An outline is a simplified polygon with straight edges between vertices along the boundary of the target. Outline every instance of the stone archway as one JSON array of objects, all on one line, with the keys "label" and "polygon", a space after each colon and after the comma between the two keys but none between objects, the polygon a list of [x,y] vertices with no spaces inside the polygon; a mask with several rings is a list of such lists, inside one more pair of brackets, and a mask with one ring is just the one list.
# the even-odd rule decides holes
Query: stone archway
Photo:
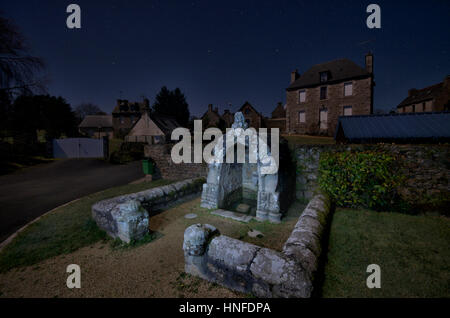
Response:
[{"label": "stone archway", "polygon": [[[256,219],[261,221],[268,220],[272,222],[280,222],[281,216],[280,209],[279,180],[279,176],[278,172],[269,174],[264,171],[273,161],[268,143],[258,136],[251,136],[241,139],[237,138],[245,132],[249,133],[251,129],[247,130],[247,126],[243,114],[239,112],[235,114],[235,121],[232,126],[234,129],[227,131],[227,134],[233,134],[232,144],[226,144],[227,138],[219,140],[214,150],[214,161],[208,165],[209,170],[207,180],[203,187],[201,206],[212,209],[226,209],[233,205],[234,202],[254,202]],[[230,149],[235,147],[240,142],[245,148],[245,162],[237,163],[235,159],[233,163],[227,163],[226,156]],[[262,146],[266,147],[265,157],[259,155],[259,150]],[[256,158],[256,162],[251,163],[250,158],[252,151]],[[236,155],[236,151],[232,152]]]}]

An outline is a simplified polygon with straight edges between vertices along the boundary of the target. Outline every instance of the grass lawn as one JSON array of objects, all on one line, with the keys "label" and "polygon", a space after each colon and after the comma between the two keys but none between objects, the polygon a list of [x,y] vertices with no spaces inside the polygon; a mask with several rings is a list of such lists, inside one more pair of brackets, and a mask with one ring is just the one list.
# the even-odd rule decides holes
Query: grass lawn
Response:
[{"label": "grass lawn", "polygon": [[[363,210],[337,209],[333,217],[330,234],[328,251],[322,290],[322,297],[450,297],[450,218],[435,216],[416,216],[394,213],[388,213]],[[366,280],[369,274],[365,270],[369,264],[378,264],[381,269],[381,289],[370,289],[366,287]]]},{"label": "grass lawn", "polygon": [[107,239],[106,233],[100,230],[91,217],[91,206],[98,201],[123,194],[131,193],[171,183],[171,181],[163,180],[150,181],[137,184],[130,184],[111,188],[82,198],[65,206],[59,208],[43,217],[38,221],[32,224],[23,231],[8,245],[0,252],[0,273],[15,267],[31,265],[43,260],[57,255],[70,253],[82,247],[90,245],[98,241]]}]

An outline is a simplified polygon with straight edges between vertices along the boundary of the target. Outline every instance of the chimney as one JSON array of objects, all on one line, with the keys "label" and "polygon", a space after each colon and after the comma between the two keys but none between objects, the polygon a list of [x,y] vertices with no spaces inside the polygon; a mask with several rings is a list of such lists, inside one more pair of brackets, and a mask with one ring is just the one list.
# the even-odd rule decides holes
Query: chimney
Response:
[{"label": "chimney", "polygon": [[212,106],[214,105],[210,104],[208,106],[208,111],[211,112],[212,112]]},{"label": "chimney", "polygon": [[417,89],[413,88],[409,90],[408,91],[408,96],[410,96],[414,95],[419,91]]},{"label": "chimney", "polygon": [[291,83],[292,83],[299,78],[300,75],[299,74],[297,69],[291,72]]},{"label": "chimney", "polygon": [[365,56],[365,67],[366,71],[372,74],[373,72],[373,54],[370,52],[368,52]]}]

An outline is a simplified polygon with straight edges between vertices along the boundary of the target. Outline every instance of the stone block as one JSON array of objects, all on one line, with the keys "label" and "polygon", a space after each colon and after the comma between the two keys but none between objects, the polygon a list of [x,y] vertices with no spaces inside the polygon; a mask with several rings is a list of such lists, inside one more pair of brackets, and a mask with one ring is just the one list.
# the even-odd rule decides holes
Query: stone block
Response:
[{"label": "stone block", "polygon": [[121,239],[123,241],[128,243],[132,240],[140,240],[149,230],[149,217],[148,213],[141,205],[139,201],[131,199],[123,203],[117,204],[112,207],[111,205],[111,201],[107,202],[102,205],[103,208],[111,208],[109,209],[101,209],[98,207],[92,211],[92,215],[99,227],[112,237]]},{"label": "stone block", "polygon": [[192,256],[196,256],[203,255],[206,247],[210,239],[213,235],[218,234],[217,230],[214,226],[207,224],[195,224],[190,226],[186,229],[184,234],[183,249],[185,253]]}]

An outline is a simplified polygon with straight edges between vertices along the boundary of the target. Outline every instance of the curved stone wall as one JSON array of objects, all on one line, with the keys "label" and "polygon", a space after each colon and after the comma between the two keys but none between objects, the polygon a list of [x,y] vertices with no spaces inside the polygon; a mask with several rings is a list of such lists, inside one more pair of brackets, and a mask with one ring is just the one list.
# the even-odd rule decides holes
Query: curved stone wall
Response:
[{"label": "curved stone wall", "polygon": [[[185,271],[191,274],[244,293],[250,293],[259,297],[293,297],[302,298],[311,297],[313,290],[313,286],[322,250],[321,245],[331,206],[329,198],[323,194],[316,194],[306,207],[285,244],[282,253],[221,235],[215,228],[210,225],[195,224],[186,229],[184,239]],[[193,249],[192,245],[198,247]]]}]

